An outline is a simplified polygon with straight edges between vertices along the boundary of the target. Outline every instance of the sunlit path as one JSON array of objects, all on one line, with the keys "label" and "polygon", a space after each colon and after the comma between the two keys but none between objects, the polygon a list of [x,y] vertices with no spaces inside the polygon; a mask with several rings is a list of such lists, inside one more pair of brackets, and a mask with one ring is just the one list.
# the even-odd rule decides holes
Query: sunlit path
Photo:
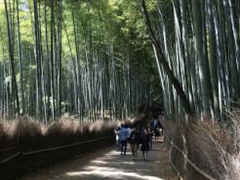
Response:
[{"label": "sunlit path", "polygon": [[76,159],[57,165],[47,168],[27,177],[23,177],[22,179],[29,180],[44,180],[49,179],[58,180],[56,179],[65,180],[73,180],[77,179],[92,180],[104,179],[115,180],[173,180],[177,179],[174,172],[173,172],[166,153],[165,148],[163,144],[159,142],[154,142],[152,151],[150,151],[149,155],[146,161],[143,160],[140,151],[139,153],[139,157],[136,159],[133,158],[129,152],[126,156],[121,157],[113,148],[107,148],[98,152],[93,154],[89,153],[84,156],[77,157]]}]

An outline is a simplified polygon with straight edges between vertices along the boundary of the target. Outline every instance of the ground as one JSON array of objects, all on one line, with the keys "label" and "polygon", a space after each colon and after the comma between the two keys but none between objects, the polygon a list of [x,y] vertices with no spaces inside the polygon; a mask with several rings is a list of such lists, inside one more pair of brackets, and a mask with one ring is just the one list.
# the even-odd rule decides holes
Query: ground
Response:
[{"label": "ground", "polygon": [[93,153],[89,153],[79,156],[78,156],[73,159],[63,163],[57,164],[47,168],[41,170],[25,177],[21,178],[21,180],[75,180],[79,179],[88,180],[176,180],[178,179],[172,169],[169,160],[164,144],[161,142],[153,142],[153,149],[149,153],[147,160],[143,160],[141,152],[138,152],[138,159],[132,157],[128,148],[128,152],[126,156],[120,156],[120,153],[116,151],[114,147],[109,147],[98,151]]}]

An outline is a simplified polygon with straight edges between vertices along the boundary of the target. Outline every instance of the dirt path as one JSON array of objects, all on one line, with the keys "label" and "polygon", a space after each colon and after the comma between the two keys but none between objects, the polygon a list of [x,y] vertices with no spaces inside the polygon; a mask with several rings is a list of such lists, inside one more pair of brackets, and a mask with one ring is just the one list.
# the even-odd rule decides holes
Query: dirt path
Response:
[{"label": "dirt path", "polygon": [[83,156],[79,156],[74,159],[68,161],[64,163],[58,164],[45,169],[43,169],[31,175],[22,178],[21,180],[75,180],[79,179],[88,180],[176,180],[178,179],[172,169],[166,152],[163,143],[158,142],[154,142],[152,151],[149,152],[149,155],[146,162],[143,160],[141,155],[139,151],[139,157],[136,159],[133,158],[129,152],[126,156],[121,157],[113,148],[107,148],[97,152],[93,153],[88,153]]}]

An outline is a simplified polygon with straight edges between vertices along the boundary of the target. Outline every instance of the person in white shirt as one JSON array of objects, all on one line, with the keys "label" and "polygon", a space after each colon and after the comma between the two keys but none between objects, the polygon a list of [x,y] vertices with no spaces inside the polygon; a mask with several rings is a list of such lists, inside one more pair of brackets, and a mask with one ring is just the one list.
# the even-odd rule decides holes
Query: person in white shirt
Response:
[{"label": "person in white shirt", "polygon": [[117,151],[120,151],[121,148],[120,135],[121,128],[119,127],[118,126],[115,130],[115,135],[116,141]]},{"label": "person in white shirt", "polygon": [[132,129],[129,125],[127,128],[129,136],[127,137],[129,138],[132,131]]}]

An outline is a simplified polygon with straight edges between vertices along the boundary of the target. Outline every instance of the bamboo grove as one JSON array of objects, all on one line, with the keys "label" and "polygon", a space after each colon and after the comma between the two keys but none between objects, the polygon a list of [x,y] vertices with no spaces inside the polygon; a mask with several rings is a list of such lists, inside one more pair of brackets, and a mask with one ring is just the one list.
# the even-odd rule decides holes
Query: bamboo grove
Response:
[{"label": "bamboo grove", "polygon": [[126,16],[123,12],[124,3],[112,0],[90,1],[92,0],[79,1],[73,0],[69,1],[65,0],[0,0],[0,98],[0,108],[1,116],[5,118],[15,117],[17,115],[24,114],[38,119],[45,123],[58,117],[65,113],[76,115],[82,122],[86,118],[92,120],[100,118],[117,119],[125,118],[135,112],[139,106],[159,96],[158,84],[155,77],[156,69],[151,62],[153,58],[148,47],[144,47],[141,41],[134,40],[137,35],[126,22]]},{"label": "bamboo grove", "polygon": [[154,50],[163,92],[165,114],[172,118],[184,116],[184,112],[191,115],[194,114],[200,117],[210,116],[214,119],[219,119],[224,118],[224,108],[229,107],[237,106],[237,102],[240,96],[239,82],[240,78],[239,38],[240,32],[240,2],[237,0],[176,0],[166,1],[156,0],[156,13],[154,17],[148,14],[148,8],[145,3],[148,1],[139,0],[145,22]]},{"label": "bamboo grove", "polygon": [[165,115],[173,119],[189,114],[202,117],[206,115],[216,119],[224,118],[224,107],[233,107],[240,97],[239,85],[240,67],[239,61],[240,55],[239,45],[240,25],[240,2],[235,0],[97,0],[0,0],[0,108],[1,114],[4,118],[22,114],[26,114],[41,120],[46,123],[50,119],[55,119],[65,113],[77,115],[82,122],[86,118],[93,120],[106,117],[110,119],[124,118],[135,112],[139,106],[153,102],[163,103]]}]

